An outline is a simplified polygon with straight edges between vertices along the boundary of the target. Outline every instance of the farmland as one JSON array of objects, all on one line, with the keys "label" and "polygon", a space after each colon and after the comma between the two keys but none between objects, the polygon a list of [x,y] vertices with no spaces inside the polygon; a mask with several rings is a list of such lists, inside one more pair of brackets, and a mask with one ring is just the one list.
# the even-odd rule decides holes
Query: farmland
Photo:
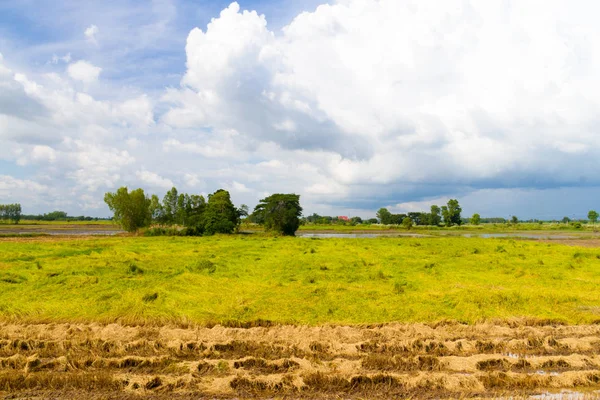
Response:
[{"label": "farmland", "polygon": [[477,395],[482,396],[567,389],[591,393],[600,383],[600,339],[600,291],[600,248],[561,245],[561,241],[546,241],[452,237],[348,239],[285,238],[254,234],[206,237],[66,237],[4,238],[0,242],[0,391],[47,396],[46,390],[67,391],[71,396],[92,391],[103,398],[145,395],[157,397],[215,396],[372,397],[389,395],[437,397]]}]

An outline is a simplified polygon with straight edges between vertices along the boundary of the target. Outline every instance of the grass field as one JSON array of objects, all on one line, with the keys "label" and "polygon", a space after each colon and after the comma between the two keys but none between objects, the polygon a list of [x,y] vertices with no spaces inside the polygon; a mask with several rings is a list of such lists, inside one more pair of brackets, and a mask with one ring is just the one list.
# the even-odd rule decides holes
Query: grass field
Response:
[{"label": "grass field", "polygon": [[558,320],[572,324],[593,322],[600,319],[600,249],[584,249],[524,240],[456,238],[302,239],[240,235],[205,238],[145,238],[139,237],[72,240],[47,238],[0,241],[0,319],[36,322],[103,322],[144,323],[189,322],[201,324],[226,323],[247,323],[259,320],[297,324],[365,324],[395,322],[430,322],[453,320],[471,323],[480,321],[521,317]]},{"label": "grass field", "polygon": [[[600,393],[600,308],[600,247],[570,247],[557,242],[453,237],[350,239],[279,238],[256,234],[196,238],[174,237],[41,237],[0,239],[0,397],[19,398],[171,399],[176,398],[352,399],[373,398],[525,398],[530,395],[568,390],[568,398],[596,398]],[[597,246],[597,240],[572,240],[565,243]]]}]

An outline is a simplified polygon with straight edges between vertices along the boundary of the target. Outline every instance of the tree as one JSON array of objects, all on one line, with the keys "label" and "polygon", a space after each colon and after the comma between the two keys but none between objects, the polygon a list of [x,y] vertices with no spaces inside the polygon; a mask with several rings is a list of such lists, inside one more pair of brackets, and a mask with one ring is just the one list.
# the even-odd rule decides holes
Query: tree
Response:
[{"label": "tree", "polygon": [[166,193],[163,199],[163,208],[164,212],[163,217],[163,223],[171,225],[177,222],[176,221],[178,210],[179,198],[177,189],[174,186],[171,190]]},{"label": "tree", "polygon": [[351,219],[352,224],[355,225],[362,224],[363,222],[362,218],[357,216],[353,217]]},{"label": "tree", "polygon": [[383,208],[379,209],[376,215],[376,216],[381,224],[386,225],[391,224],[392,222],[392,215],[386,208]]},{"label": "tree", "polygon": [[518,224],[519,222],[519,220],[517,216],[513,215],[511,219],[511,223],[514,224]]},{"label": "tree", "polygon": [[471,217],[470,222],[473,225],[479,225],[481,221],[481,218],[479,214],[477,213],[476,213]]},{"label": "tree", "polygon": [[431,205],[430,219],[429,223],[434,226],[438,226],[441,222],[441,211],[440,207],[436,205]]},{"label": "tree", "polygon": [[563,223],[567,224],[572,220],[569,217],[565,216],[562,220]]},{"label": "tree", "polygon": [[239,211],[236,209],[231,201],[229,192],[225,190],[221,189],[208,196],[208,201],[206,205],[206,208],[201,218],[201,224],[205,234],[211,235],[217,233],[231,233],[236,229],[240,222]]},{"label": "tree", "polygon": [[17,203],[15,204],[0,205],[0,220],[6,220],[13,223],[18,224],[21,218],[21,205]]},{"label": "tree", "polygon": [[261,214],[264,222],[265,230],[272,231],[285,235],[293,236],[300,225],[300,218],[302,214],[302,208],[300,205],[300,195],[292,194],[274,194],[261,200],[255,209],[253,214]]},{"label": "tree", "polygon": [[104,199],[110,209],[114,214],[114,218],[127,232],[136,232],[139,228],[148,226],[151,222],[152,216],[150,208],[151,203],[151,199],[145,196],[143,189],[138,189],[128,192],[128,187],[122,187],[114,193],[106,193]]},{"label": "tree", "polygon": [[590,210],[588,214],[588,218],[590,221],[591,222],[595,224],[597,222],[600,215],[594,210]]},{"label": "tree", "polygon": [[411,218],[407,217],[405,217],[402,222],[403,227],[409,230],[412,228],[413,224],[413,222]]},{"label": "tree", "polygon": [[447,206],[442,206],[442,214],[444,221],[445,225],[448,227],[455,225],[461,225],[462,223],[461,214],[462,210],[457,199],[452,199],[448,201]]},{"label": "tree", "polygon": [[149,209],[152,221],[160,221],[163,219],[164,215],[164,210],[157,195],[152,195],[150,201]]}]

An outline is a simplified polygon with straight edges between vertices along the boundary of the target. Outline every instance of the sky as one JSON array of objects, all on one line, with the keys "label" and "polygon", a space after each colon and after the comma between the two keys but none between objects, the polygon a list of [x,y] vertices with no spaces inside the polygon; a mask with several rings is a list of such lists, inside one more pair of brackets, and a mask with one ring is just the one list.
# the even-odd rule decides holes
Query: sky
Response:
[{"label": "sky", "polygon": [[62,0],[0,0],[0,203],[20,202],[26,215],[62,210],[72,215],[110,216],[102,196],[124,185],[162,196],[173,186],[186,193],[207,194],[222,188],[230,191],[234,203],[252,206],[270,193],[300,193],[305,216],[312,214],[372,217],[381,206],[393,212],[424,211],[453,197],[460,201],[464,215],[517,216],[522,219],[584,218],[590,209],[600,209],[600,25],[596,23],[600,2],[578,0],[447,0],[254,0],[233,2],[212,0]]}]

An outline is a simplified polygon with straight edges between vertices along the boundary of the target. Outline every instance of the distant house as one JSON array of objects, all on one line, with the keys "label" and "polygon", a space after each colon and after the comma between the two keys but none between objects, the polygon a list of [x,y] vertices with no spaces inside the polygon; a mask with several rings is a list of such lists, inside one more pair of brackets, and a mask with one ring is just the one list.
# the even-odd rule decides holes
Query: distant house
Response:
[{"label": "distant house", "polygon": [[346,216],[338,216],[338,220],[346,222],[350,222],[350,218]]}]

